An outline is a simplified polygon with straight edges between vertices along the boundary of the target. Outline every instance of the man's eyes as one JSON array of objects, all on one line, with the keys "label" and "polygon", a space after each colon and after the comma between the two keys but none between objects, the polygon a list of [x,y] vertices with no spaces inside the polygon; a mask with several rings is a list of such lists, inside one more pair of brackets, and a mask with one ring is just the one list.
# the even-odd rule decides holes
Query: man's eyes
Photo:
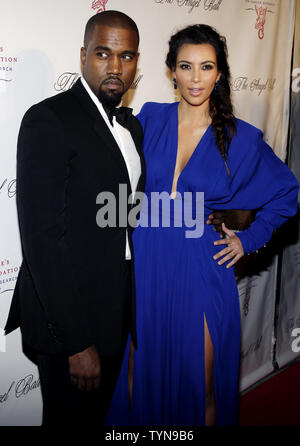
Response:
[{"label": "man's eyes", "polygon": [[[107,59],[109,56],[109,54],[104,52],[98,52],[97,51],[96,56],[102,59]],[[133,56],[130,54],[124,54],[122,55],[121,56],[122,60],[129,61],[133,60]]]},{"label": "man's eyes", "polygon": [[124,60],[129,61],[133,59],[133,56],[129,54],[124,54],[122,57]]},{"label": "man's eyes", "polygon": [[108,54],[104,52],[97,52],[96,55],[101,58],[107,58],[108,56]]}]

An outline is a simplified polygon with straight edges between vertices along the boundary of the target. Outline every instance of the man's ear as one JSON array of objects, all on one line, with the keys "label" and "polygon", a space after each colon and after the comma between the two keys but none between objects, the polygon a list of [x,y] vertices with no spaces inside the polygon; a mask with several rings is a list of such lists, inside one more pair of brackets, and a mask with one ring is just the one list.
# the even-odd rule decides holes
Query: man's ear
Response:
[{"label": "man's ear", "polygon": [[80,55],[81,64],[84,66],[86,61],[86,53],[87,51],[85,47],[81,47],[80,54]]}]

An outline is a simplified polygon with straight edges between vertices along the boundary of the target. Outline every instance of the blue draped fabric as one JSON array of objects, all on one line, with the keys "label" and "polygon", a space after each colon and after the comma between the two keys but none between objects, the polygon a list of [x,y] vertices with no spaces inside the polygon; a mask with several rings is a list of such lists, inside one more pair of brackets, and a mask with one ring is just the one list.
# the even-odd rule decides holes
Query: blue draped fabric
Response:
[{"label": "blue draped fabric", "polygon": [[[122,367],[106,423],[108,425],[205,425],[205,387],[204,314],[214,348],[214,388],[216,404],[216,425],[232,425],[237,424],[240,340],[240,313],[238,292],[233,268],[226,269],[226,264],[219,266],[213,257],[221,248],[212,243],[220,237],[211,226],[204,225],[203,236],[196,238],[186,238],[186,224],[176,227],[174,213],[171,207],[170,214],[171,227],[145,227],[139,226],[134,230],[133,237],[136,281],[136,307],[138,348],[134,352],[133,393],[131,406],[128,397],[128,372],[129,338]],[[191,192],[193,197],[198,192],[204,192],[204,222],[213,209],[239,209],[258,210],[255,220],[250,228],[238,234],[246,253],[254,251],[261,247],[271,238],[272,232],[297,211],[298,184],[293,174],[262,139],[262,132],[239,118],[236,122],[237,132],[232,141],[227,162],[230,176],[217,147],[211,126],[209,126],[178,179],[177,190],[184,198],[184,192]],[[171,192],[178,145],[178,103],[167,104],[145,103],[138,117],[144,128],[144,151],[146,162],[146,195],[150,202],[152,192]],[[153,210],[149,204],[148,219],[154,211],[160,213],[160,208]],[[141,221],[145,210],[145,205],[141,215]]]}]

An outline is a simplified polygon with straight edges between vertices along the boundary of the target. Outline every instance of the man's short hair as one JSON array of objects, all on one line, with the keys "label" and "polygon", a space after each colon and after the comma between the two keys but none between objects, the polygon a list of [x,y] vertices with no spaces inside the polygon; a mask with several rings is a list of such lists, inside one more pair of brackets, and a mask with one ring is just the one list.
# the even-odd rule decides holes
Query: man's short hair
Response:
[{"label": "man's short hair", "polygon": [[130,29],[136,32],[139,44],[139,32],[136,24],[133,19],[121,12],[113,10],[105,11],[104,12],[93,15],[88,21],[85,28],[84,39],[84,47],[87,48],[88,44],[92,37],[95,26],[98,25],[107,26],[117,28],[126,29]]}]

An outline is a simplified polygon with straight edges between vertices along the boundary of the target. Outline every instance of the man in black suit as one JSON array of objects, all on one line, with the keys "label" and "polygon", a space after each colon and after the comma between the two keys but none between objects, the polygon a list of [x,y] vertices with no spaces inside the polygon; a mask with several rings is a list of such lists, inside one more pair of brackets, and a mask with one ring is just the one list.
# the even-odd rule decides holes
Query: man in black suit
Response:
[{"label": "man in black suit", "polygon": [[16,286],[6,328],[6,334],[20,326],[24,344],[37,352],[43,402],[43,425],[102,423],[105,418],[119,371],[129,331],[136,347],[133,254],[131,238],[132,228],[128,226],[100,227],[95,223],[98,210],[97,197],[101,191],[111,192],[116,198],[116,210],[125,206],[119,203],[119,185],[126,185],[126,209],[130,212],[129,195],[144,188],[145,168],[141,147],[142,141],[142,129],[137,119],[126,109],[115,109],[134,80],[138,57],[139,34],[135,22],[125,14],[115,11],[108,11],[91,17],[87,24],[81,56],[83,75],[70,90],[45,100],[31,107],[24,116],[19,133],[17,157],[17,205],[23,253],[23,261]]}]

